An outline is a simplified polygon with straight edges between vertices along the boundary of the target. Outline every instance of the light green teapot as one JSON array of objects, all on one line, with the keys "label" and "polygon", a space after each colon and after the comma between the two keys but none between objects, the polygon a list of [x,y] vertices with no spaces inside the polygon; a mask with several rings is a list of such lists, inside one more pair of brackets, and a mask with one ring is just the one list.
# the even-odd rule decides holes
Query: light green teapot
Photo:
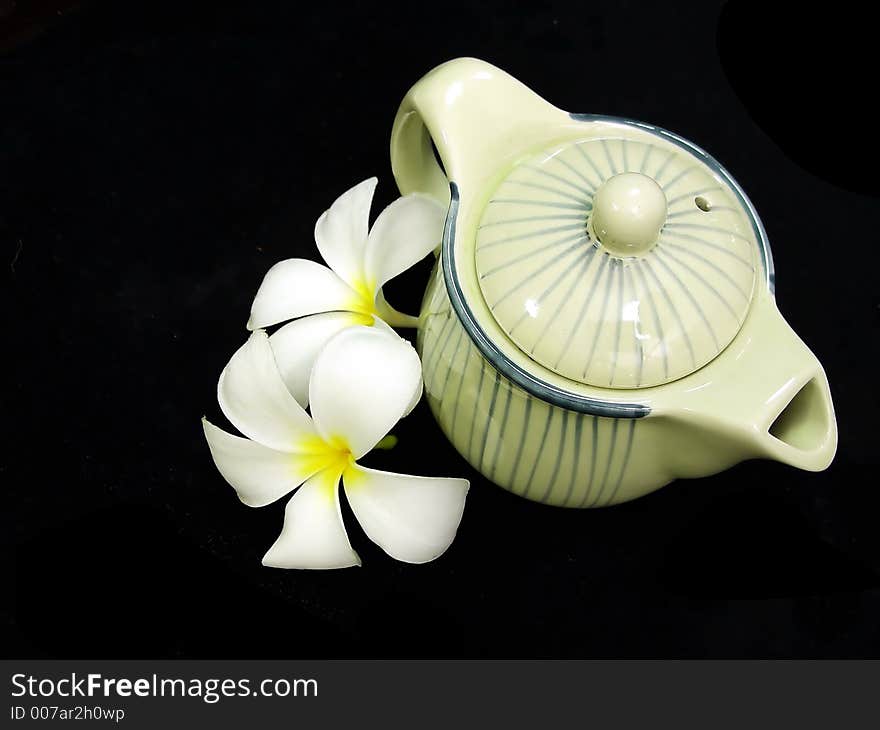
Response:
[{"label": "light green teapot", "polygon": [[457,59],[434,69],[410,89],[395,119],[391,144],[392,167],[401,193],[423,192],[449,206],[440,255],[423,303],[418,334],[427,397],[435,417],[456,449],[488,479],[531,500],[572,507],[603,506],[637,498],[677,478],[710,475],[748,458],[770,458],[813,472],[828,467],[836,451],[837,429],[827,380],[821,364],[783,319],[775,304],[773,266],[766,233],[751,203],[734,179],[708,154],[677,135],[638,121],[560,111],[500,69],[475,59]]}]

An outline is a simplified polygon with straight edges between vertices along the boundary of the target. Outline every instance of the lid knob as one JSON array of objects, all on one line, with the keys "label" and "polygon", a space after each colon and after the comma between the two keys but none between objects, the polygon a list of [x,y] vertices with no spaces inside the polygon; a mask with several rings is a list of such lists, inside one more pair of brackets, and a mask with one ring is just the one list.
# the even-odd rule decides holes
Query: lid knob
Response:
[{"label": "lid knob", "polygon": [[592,229],[601,244],[613,254],[621,256],[634,256],[642,254],[652,248],[667,217],[667,202],[663,190],[655,180],[641,173],[627,172],[612,176],[601,185],[595,194],[593,202]]}]

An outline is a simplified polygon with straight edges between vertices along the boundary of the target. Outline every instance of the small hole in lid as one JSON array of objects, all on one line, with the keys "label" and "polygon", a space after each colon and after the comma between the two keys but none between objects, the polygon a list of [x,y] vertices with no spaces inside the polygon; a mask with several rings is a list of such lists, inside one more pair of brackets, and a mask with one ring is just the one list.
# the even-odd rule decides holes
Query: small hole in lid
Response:
[{"label": "small hole in lid", "polygon": [[703,212],[709,212],[711,209],[711,203],[705,197],[701,196],[697,196],[694,200],[695,205]]}]

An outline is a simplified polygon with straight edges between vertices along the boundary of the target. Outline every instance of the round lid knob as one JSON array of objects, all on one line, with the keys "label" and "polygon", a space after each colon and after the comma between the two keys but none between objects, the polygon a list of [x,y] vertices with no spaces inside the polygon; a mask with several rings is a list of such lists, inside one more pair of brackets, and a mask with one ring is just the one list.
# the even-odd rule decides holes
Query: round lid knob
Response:
[{"label": "round lid knob", "polygon": [[612,253],[623,257],[640,255],[653,247],[667,216],[667,201],[663,190],[655,180],[644,174],[636,172],[625,172],[610,177],[596,191],[593,203],[592,227],[598,241]]}]

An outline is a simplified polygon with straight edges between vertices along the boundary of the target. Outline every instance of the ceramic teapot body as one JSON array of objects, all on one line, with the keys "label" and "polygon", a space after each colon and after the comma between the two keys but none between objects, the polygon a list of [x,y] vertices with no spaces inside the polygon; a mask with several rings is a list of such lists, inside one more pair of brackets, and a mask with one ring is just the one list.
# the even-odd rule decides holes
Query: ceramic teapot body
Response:
[{"label": "ceramic teapot body", "polygon": [[592,115],[572,115],[554,107],[499,69],[475,59],[460,59],[436,68],[411,89],[398,112],[392,135],[392,165],[401,193],[428,193],[449,207],[440,255],[423,302],[418,337],[428,401],[443,431],[461,454],[491,481],[533,500],[572,507],[602,506],[636,498],[677,478],[710,475],[747,458],[771,458],[808,470],[826,469],[836,451],[836,425],[827,380],[820,363],[778,313],[773,293],[773,264],[765,232],[750,202],[731,176],[705,152],[678,136],[639,122]]}]

